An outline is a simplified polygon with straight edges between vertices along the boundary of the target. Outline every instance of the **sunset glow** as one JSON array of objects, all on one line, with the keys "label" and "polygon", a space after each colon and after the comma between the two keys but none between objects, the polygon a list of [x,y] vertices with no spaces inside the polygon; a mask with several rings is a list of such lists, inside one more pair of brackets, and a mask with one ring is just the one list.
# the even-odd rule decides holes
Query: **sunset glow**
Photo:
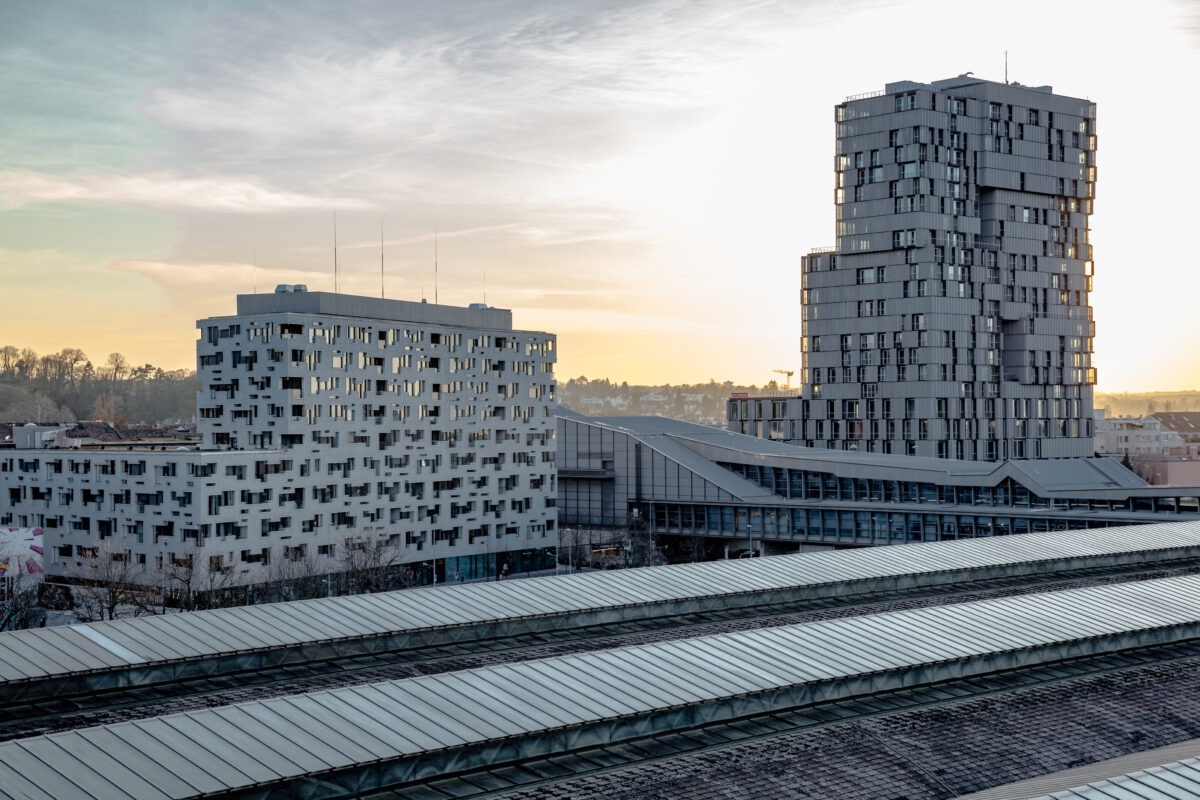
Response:
[{"label": "sunset glow", "polygon": [[45,352],[79,346],[97,363],[113,351],[169,368],[194,366],[192,320],[233,311],[233,295],[289,282],[330,290],[335,211],[343,292],[379,295],[381,225],[388,297],[434,300],[434,230],[438,230],[438,300],[448,304],[487,303],[512,308],[519,327],[559,333],[559,374],[651,383],[721,380],[766,383],[777,368],[799,369],[799,261],[807,249],[833,243],[833,106],[844,97],[905,79],[931,81],[968,71],[1002,81],[1007,50],[1010,78],[1098,102],[1099,179],[1094,217],[1096,353],[1101,391],[1200,388],[1200,316],[1193,313],[1200,282],[1187,237],[1195,205],[1169,132],[1200,128],[1200,16],[1195,3],[1010,4],[1001,16],[982,6],[943,3],[675,2],[350,4],[348,13],[321,4],[153,3],[120,5],[7,3],[0,10],[0,289],[6,304],[0,342]]}]

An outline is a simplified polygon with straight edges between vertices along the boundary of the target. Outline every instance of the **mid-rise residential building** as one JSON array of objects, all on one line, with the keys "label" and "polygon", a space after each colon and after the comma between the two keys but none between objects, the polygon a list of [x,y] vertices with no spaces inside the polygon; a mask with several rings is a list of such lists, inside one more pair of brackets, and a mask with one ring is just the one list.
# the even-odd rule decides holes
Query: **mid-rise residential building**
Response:
[{"label": "mid-rise residential building", "polygon": [[199,446],[123,443],[90,449],[58,448],[0,450],[0,525],[45,531],[47,573],[67,576],[102,549],[109,558],[135,564],[146,580],[183,561],[246,584],[270,580],[275,567],[302,562],[321,572],[338,571],[345,550],[387,547],[400,554],[395,562],[424,562],[427,577],[474,579],[553,564],[556,519],[554,335],[513,329],[510,311],[477,305],[467,308],[308,291],[283,285],[273,294],[238,295],[236,314],[198,321]]},{"label": "mid-rise residential building", "polygon": [[1184,447],[1185,443],[1183,436],[1167,427],[1160,419],[1153,415],[1142,417],[1123,416],[1109,417],[1097,410],[1095,424],[1095,443],[1097,455],[1163,455]]},{"label": "mid-rise residential building", "polygon": [[[1092,451],[1093,321],[1089,302],[1093,262],[1088,225],[1095,195],[1096,107],[1091,101],[1054,94],[1050,88],[986,81],[968,74],[927,84],[908,81],[888,84],[884,91],[849,98],[836,107],[835,196],[837,245],[814,251],[803,259],[802,390],[762,435],[826,448],[974,460],[1088,456]],[[730,401],[729,429],[749,433],[751,405]]]}]

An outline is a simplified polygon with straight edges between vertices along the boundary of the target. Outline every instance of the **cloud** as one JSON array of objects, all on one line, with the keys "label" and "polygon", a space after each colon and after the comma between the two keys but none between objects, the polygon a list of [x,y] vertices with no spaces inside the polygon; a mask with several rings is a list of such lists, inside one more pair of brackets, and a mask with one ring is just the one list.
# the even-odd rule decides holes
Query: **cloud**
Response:
[{"label": "cloud", "polygon": [[0,171],[0,204],[9,208],[48,202],[72,202],[121,205],[170,210],[193,210],[224,213],[255,213],[334,208],[361,209],[370,207],[368,203],[357,199],[316,196],[271,188],[253,179],[217,176],[189,177],[163,172],[138,174],[124,173],[89,173],[68,177],[57,176],[28,171]]},{"label": "cloud", "polygon": [[[231,295],[239,292],[250,293],[256,286],[259,292],[269,291],[279,283],[294,284],[298,283],[313,284],[327,280],[327,271],[314,271],[259,267],[255,269],[251,264],[234,262],[214,263],[177,262],[128,259],[114,259],[105,266],[109,270],[134,274],[147,278],[180,299],[193,300],[200,297],[228,300]],[[311,289],[322,290],[322,286],[312,284]]]},{"label": "cloud", "polygon": [[143,112],[173,133],[197,161],[233,173],[272,174],[277,185],[333,185],[358,197],[435,202],[513,204],[548,199],[573,204],[586,196],[591,171],[620,156],[632,141],[661,140],[690,127],[737,89],[721,73],[733,63],[757,57],[764,39],[793,13],[785,3],[753,3],[731,12],[727,3],[665,1],[633,4],[514,4],[479,8],[476,13],[413,20],[424,12],[382,5],[348,19],[332,18],[320,7],[301,5],[284,19],[250,12],[224,21],[223,37],[199,52],[185,74],[148,92]]}]

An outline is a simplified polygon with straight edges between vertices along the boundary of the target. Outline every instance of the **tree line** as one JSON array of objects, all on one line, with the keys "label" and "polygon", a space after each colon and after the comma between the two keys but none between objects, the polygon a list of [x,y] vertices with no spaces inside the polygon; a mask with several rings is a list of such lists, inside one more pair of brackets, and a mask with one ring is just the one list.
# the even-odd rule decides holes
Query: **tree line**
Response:
[{"label": "tree line", "polygon": [[1191,390],[1133,393],[1108,393],[1096,392],[1094,396],[1094,408],[1105,409],[1110,417],[1121,416],[1143,416],[1166,412],[1191,412],[1200,411],[1200,391]]},{"label": "tree line", "polygon": [[781,386],[774,380],[762,386],[736,384],[731,381],[719,382],[712,378],[708,383],[691,384],[639,385],[581,376],[557,384],[558,401],[566,407],[584,414],[595,416],[663,415],[703,424],[723,425],[726,418],[726,401],[735,393],[753,396],[761,394],[799,394],[798,386]]},{"label": "tree line", "polygon": [[34,349],[0,345],[0,422],[69,422],[83,419],[105,421],[118,426],[140,423],[152,423],[167,419],[191,420],[195,413],[195,398],[200,385],[193,370],[165,370],[151,364],[131,365],[121,353],[112,353],[101,363],[95,363],[79,348],[66,348],[56,353],[38,354]]}]

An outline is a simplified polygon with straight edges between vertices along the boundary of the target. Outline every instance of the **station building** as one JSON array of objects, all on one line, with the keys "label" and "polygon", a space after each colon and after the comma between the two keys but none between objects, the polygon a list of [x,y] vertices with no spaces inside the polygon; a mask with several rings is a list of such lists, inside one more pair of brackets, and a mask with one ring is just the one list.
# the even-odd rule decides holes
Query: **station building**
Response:
[{"label": "station building", "polygon": [[774,441],[661,417],[587,417],[559,408],[558,457],[560,524],[564,526],[643,529],[650,533],[710,539],[735,554],[775,553],[814,546],[852,547],[1200,519],[1200,486],[1151,486],[1111,458],[1074,458],[986,462],[824,449]]}]

